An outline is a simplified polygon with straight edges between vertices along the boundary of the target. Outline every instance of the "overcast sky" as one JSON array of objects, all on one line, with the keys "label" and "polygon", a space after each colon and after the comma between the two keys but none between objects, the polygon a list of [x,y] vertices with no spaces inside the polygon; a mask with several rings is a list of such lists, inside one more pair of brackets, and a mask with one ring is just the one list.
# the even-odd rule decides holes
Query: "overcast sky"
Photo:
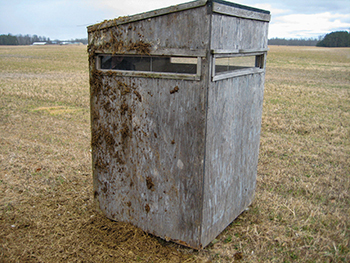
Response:
[{"label": "overcast sky", "polygon": [[[66,40],[76,38],[87,38],[86,27],[102,21],[106,19],[112,19],[120,16],[131,15],[169,6],[182,3],[189,2],[185,0],[0,0],[0,34],[28,34],[48,37],[53,40],[54,39]],[[240,4],[252,6],[271,11],[272,18],[269,29],[269,38],[279,37],[280,38],[302,38],[317,37],[333,31],[350,30],[350,0],[263,0],[239,0],[234,2]]]}]

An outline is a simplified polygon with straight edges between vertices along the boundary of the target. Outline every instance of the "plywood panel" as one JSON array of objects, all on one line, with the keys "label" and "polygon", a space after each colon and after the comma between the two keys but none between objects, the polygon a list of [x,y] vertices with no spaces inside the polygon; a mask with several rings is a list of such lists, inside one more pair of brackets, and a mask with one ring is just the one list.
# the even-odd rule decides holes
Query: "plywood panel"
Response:
[{"label": "plywood panel", "polygon": [[215,1],[214,0],[213,7],[213,11],[218,13],[220,14],[250,19],[262,21],[269,22],[271,17],[269,11],[261,10],[245,6],[238,5],[233,3],[224,3],[219,1],[215,3]]},{"label": "plywood panel", "polygon": [[[192,246],[198,246],[200,233],[202,190],[203,172],[205,117],[205,99],[206,89],[199,82],[140,78],[121,78],[106,75],[102,77],[103,88],[94,95],[92,106],[93,120],[92,124],[93,136],[93,155],[95,186],[95,195],[98,200],[101,209],[109,218],[132,223],[147,231],[164,238],[169,237],[176,240],[185,241]],[[177,86],[177,92],[170,93]]]},{"label": "plywood panel", "polygon": [[254,195],[256,180],[262,109],[263,97],[263,74],[254,74],[218,81],[212,84],[209,90],[208,105],[206,149],[203,217],[202,228],[202,240],[203,244],[207,244],[242,212],[251,202]]},{"label": "plywood panel", "polygon": [[212,16],[212,28],[211,49],[224,49],[228,50],[243,49],[266,49],[267,47],[268,22],[264,22],[255,20],[240,18],[236,17],[219,15],[214,13]]},{"label": "plywood panel", "polygon": [[152,54],[158,54],[164,51],[173,49],[178,50],[186,50],[187,55],[192,49],[196,55],[200,51],[207,50],[209,43],[209,18],[206,7],[204,6],[198,8],[175,13],[171,13],[163,16],[159,16],[148,19],[137,21],[133,23],[120,25],[108,28],[98,31],[92,31],[89,35],[89,44],[95,46],[100,52],[107,53],[129,53],[135,50],[140,43],[144,43],[149,44],[149,52]]}]

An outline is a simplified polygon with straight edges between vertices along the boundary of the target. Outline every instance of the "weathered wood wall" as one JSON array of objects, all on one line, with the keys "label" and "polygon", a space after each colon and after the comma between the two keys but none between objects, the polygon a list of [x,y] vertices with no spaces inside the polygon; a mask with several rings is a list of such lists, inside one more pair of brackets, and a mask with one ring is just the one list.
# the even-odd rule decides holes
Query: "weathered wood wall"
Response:
[{"label": "weathered wood wall", "polygon": [[[94,140],[93,155],[95,183],[95,194],[100,204],[100,208],[109,218],[122,221],[129,222],[149,232],[162,237],[170,237],[176,240],[184,240],[192,246],[197,246],[200,233],[202,191],[203,171],[203,160],[205,137],[205,89],[200,82],[141,78],[137,79],[130,78],[124,79],[109,77],[102,77],[103,88],[94,99],[94,115],[93,128]],[[179,90],[174,93],[170,93],[176,86]]]},{"label": "weathered wood wall", "polygon": [[[94,184],[95,197],[101,210],[111,219],[129,222],[155,235],[194,247],[200,247],[200,233],[204,162],[206,100],[209,70],[206,62],[202,64],[202,72],[201,81],[131,77],[122,77],[112,71],[104,72],[96,71],[91,58],[91,70],[96,72],[92,79],[99,79],[100,84],[93,86],[91,94]],[[188,54],[203,54],[203,50],[208,50],[209,42],[209,22],[206,16],[206,7],[135,22],[105,29],[101,32],[91,31],[89,41],[96,51],[106,53],[123,52],[128,53],[128,45],[141,39],[145,43],[150,43],[149,54],[159,54],[160,50]],[[178,27],[188,29],[179,31]]]},{"label": "weathered wood wall", "polygon": [[[265,73],[251,74],[209,82],[208,101],[205,166],[202,227],[201,239],[204,246],[212,240],[223,230],[252,202],[255,191],[258,159]],[[243,50],[267,50],[268,21],[262,21],[269,19],[269,14],[241,11],[234,8],[216,4],[213,9],[226,14],[213,13],[211,23],[211,39],[210,50],[236,51]],[[234,15],[227,15],[231,10]],[[246,17],[252,17],[257,19],[250,19]]]},{"label": "weathered wood wall", "polygon": [[[233,6],[222,8],[221,4],[212,6],[210,1],[200,0],[179,6],[106,22],[89,27],[89,44],[91,99],[92,150],[95,201],[98,207],[111,219],[128,222],[165,239],[170,239],[182,244],[197,248],[207,245],[217,235],[249,205],[254,195],[258,154],[264,80],[264,73],[251,74],[212,82],[211,70],[213,59],[213,50],[267,49],[267,23],[264,19],[268,16],[249,11],[239,12]],[[164,79],[158,74],[143,75],[136,72],[101,71],[96,69],[96,56],[100,53],[114,54],[173,55],[200,56],[201,75],[193,80],[175,79]],[[235,16],[228,15],[234,9]]]},{"label": "weathered wood wall", "polygon": [[137,21],[127,24],[121,24],[113,27],[109,27],[99,30],[91,28],[89,34],[90,43],[99,48],[99,51],[106,53],[133,53],[133,46],[141,41],[150,44],[150,54],[163,54],[170,55],[174,53],[186,52],[183,54],[199,54],[204,55],[209,45],[209,18],[207,15],[207,10],[205,6],[195,9],[185,10],[178,12]]},{"label": "weathered wood wall", "polygon": [[253,49],[257,50],[262,49],[267,49],[268,22],[254,20],[237,17],[218,14],[214,13],[212,17],[212,24],[211,47],[212,50],[219,49],[229,50],[240,49]]},{"label": "weathered wood wall", "polygon": [[210,86],[208,97],[207,133],[206,140],[206,149],[203,205],[202,238],[203,245],[209,242],[228,225],[250,204],[253,198],[255,189],[258,158],[261,122],[264,84],[264,78],[263,74],[254,74],[213,82]]}]

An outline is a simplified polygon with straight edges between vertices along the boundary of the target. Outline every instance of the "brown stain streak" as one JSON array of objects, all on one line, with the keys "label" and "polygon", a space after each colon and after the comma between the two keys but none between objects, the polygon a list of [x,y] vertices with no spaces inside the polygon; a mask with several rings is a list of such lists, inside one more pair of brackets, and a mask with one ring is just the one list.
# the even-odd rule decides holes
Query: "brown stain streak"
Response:
[{"label": "brown stain streak", "polygon": [[154,184],[151,178],[148,176],[146,179],[146,184],[148,189],[154,191]]},{"label": "brown stain streak", "polygon": [[173,90],[170,91],[170,95],[171,94],[175,93],[179,91],[179,87],[177,86],[175,86]]}]

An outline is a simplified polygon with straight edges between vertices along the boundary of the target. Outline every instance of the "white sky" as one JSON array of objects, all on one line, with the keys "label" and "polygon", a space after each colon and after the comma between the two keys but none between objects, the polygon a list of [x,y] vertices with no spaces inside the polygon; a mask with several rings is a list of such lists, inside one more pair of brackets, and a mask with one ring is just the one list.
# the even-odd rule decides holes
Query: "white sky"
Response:
[{"label": "white sky", "polygon": [[[60,40],[87,37],[86,26],[100,22],[106,19],[112,19],[120,16],[131,15],[186,2],[186,0],[0,0],[0,34],[34,34]],[[269,28],[269,38],[279,37],[280,38],[302,38],[317,37],[333,31],[337,31],[350,30],[350,0],[266,0],[262,3],[258,0],[239,0],[234,2],[240,4],[261,8],[270,11],[272,16]]]}]

